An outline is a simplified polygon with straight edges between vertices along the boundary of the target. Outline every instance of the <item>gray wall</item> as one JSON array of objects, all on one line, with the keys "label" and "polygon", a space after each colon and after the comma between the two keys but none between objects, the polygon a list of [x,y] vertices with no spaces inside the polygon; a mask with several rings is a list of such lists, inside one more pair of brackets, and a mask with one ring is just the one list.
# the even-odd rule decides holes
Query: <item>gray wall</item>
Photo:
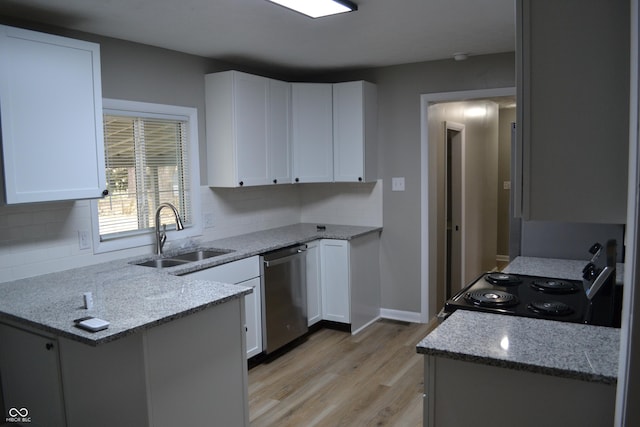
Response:
[{"label": "gray wall", "polygon": [[[305,77],[328,81],[364,79],[378,84],[379,121],[379,166],[380,176],[383,180],[383,212],[384,228],[381,239],[381,269],[382,303],[383,308],[419,313],[421,302],[421,264],[420,239],[421,199],[420,176],[421,113],[420,94],[473,90],[515,86],[515,57],[513,53],[500,54],[473,57],[461,62],[446,60],[393,66],[366,70]],[[406,192],[391,192],[391,177],[406,177]],[[435,289],[434,284],[429,284],[431,289]],[[435,294],[430,300],[435,303]]]}]

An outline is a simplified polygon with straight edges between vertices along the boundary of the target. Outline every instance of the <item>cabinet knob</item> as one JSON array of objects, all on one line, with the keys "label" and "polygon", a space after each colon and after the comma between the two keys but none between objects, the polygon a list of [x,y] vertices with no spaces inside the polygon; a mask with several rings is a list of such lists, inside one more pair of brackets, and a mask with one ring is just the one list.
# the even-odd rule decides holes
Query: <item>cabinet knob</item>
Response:
[{"label": "cabinet knob", "polygon": [[50,342],[47,342],[45,346],[47,350],[52,350],[54,348],[54,344]]},{"label": "cabinet knob", "polygon": [[296,177],[295,180],[296,184],[297,183],[299,182],[299,178]]},{"label": "cabinet knob", "polygon": [[277,179],[274,179],[273,182],[275,184],[277,184]]},{"label": "cabinet knob", "polygon": [[240,181],[239,184],[241,186],[245,185],[244,184],[243,181]]},{"label": "cabinet knob", "polygon": [[361,182],[363,181],[363,178],[362,177],[358,177],[358,181]]},{"label": "cabinet knob", "polygon": [[107,189],[106,189],[102,191],[102,195],[103,197],[108,195],[109,194],[109,190]]}]

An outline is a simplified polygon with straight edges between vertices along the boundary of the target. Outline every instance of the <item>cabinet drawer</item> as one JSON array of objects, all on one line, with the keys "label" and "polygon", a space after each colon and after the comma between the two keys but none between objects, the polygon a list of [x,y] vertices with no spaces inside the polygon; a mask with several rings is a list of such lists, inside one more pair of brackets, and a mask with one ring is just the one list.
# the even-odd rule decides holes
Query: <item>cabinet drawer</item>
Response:
[{"label": "cabinet drawer", "polygon": [[225,283],[236,284],[260,276],[259,256],[253,256],[253,257],[231,262],[214,267],[189,274],[190,277],[221,282]]}]

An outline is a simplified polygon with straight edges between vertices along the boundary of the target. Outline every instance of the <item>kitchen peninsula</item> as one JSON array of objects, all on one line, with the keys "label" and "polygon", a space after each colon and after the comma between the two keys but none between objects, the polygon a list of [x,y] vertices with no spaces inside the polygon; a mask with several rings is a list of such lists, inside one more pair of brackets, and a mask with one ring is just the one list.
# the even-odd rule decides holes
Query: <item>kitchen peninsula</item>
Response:
[{"label": "kitchen peninsula", "polygon": [[[247,377],[244,298],[252,290],[246,287],[196,279],[188,273],[254,256],[281,247],[324,238],[350,240],[381,229],[373,227],[329,226],[319,232],[315,224],[298,224],[204,243],[197,247],[224,249],[226,253],[220,256],[164,269],[144,267],[135,264],[158,257],[152,255],[109,262],[0,284],[0,333],[3,383],[19,385],[4,396],[6,410],[14,406],[28,409],[32,426],[146,426],[207,425],[214,419],[221,425],[248,425]],[[73,321],[88,316],[93,316],[111,322],[107,329],[93,333],[78,328]],[[93,307],[85,310],[83,296],[87,291],[92,293]],[[28,371],[35,384],[27,383],[19,374]],[[170,249],[164,256],[173,256]]]},{"label": "kitchen peninsula", "polygon": [[[424,412],[425,426],[480,426],[508,426],[571,425],[600,426],[613,425],[620,339],[620,329],[582,324],[467,310],[456,310],[417,345],[417,352],[425,356],[425,389]],[[504,270],[509,273],[552,276],[567,279],[580,278],[585,261],[518,257]],[[619,264],[617,269],[621,271],[623,266]]]}]

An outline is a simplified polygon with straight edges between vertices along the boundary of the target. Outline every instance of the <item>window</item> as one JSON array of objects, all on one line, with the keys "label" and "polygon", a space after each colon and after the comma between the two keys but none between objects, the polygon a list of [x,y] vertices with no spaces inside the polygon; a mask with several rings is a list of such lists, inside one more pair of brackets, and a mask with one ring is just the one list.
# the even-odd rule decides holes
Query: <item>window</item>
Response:
[{"label": "window", "polygon": [[[182,231],[174,237],[181,238],[199,234],[201,230],[195,217],[199,209],[199,176],[196,109],[190,108],[104,99],[104,128],[105,156],[108,196],[92,203],[94,226],[94,249],[97,253],[154,243],[155,217],[157,206],[164,202],[172,203],[179,211],[187,232]],[[161,224],[166,224],[169,231],[175,228],[175,221],[171,210],[165,209],[162,213]]]}]

